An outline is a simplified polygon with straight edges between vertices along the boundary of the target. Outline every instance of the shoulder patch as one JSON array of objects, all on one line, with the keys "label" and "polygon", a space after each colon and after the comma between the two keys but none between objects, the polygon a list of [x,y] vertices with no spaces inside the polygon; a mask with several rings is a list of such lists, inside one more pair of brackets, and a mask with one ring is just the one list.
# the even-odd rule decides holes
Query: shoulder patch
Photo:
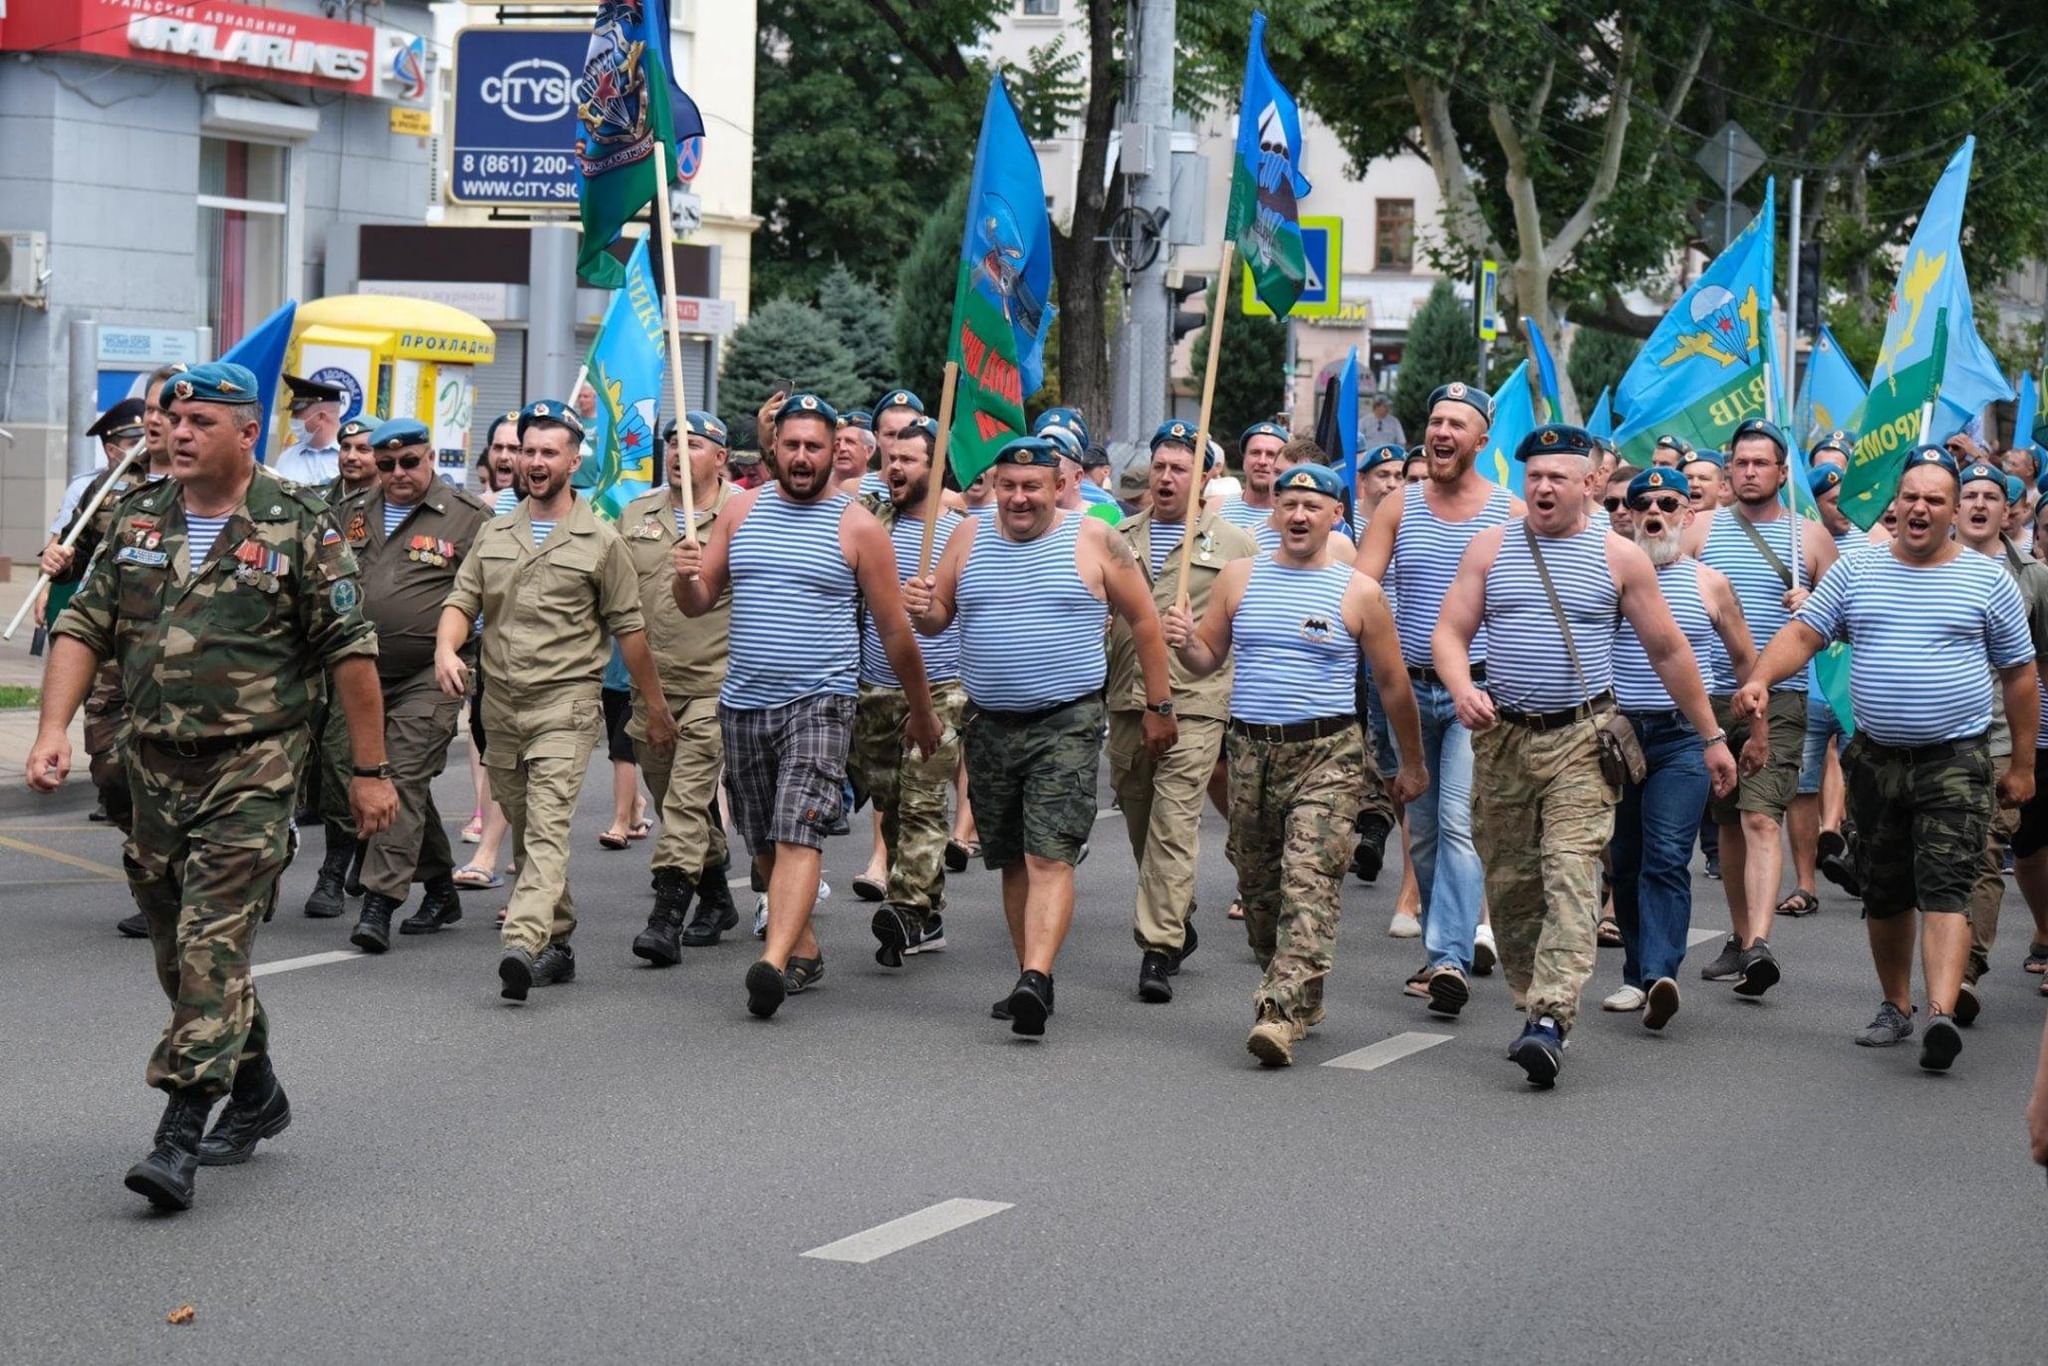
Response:
[{"label": "shoulder patch", "polygon": [[329,591],[330,605],[336,614],[345,615],[356,608],[360,601],[360,591],[355,580],[351,578],[341,578],[334,581]]}]

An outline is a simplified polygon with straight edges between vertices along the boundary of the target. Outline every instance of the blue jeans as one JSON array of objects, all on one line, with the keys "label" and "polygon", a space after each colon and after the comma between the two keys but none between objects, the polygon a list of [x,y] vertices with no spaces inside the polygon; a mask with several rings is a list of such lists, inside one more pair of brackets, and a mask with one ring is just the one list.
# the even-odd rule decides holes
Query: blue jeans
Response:
[{"label": "blue jeans", "polygon": [[1421,797],[1408,806],[1410,853],[1420,891],[1429,967],[1452,965],[1468,974],[1483,895],[1483,868],[1473,843],[1471,804],[1473,757],[1470,731],[1458,722],[1449,692],[1438,684],[1417,681],[1412,686],[1420,714],[1424,757],[1431,784]]},{"label": "blue jeans", "polygon": [[1809,693],[1801,769],[1796,790],[1797,795],[1815,795],[1821,791],[1827,747],[1831,739],[1841,737],[1844,748],[1848,741],[1835,714],[1826,698],[1816,690]]},{"label": "blue jeans", "polygon": [[1686,951],[1691,909],[1690,855],[1701,809],[1710,788],[1699,735],[1680,715],[1662,712],[1630,714],[1648,765],[1644,783],[1624,787],[1616,816],[1612,850],[1614,911],[1624,942],[1624,983],[1643,989],[1661,977],[1675,977]]}]

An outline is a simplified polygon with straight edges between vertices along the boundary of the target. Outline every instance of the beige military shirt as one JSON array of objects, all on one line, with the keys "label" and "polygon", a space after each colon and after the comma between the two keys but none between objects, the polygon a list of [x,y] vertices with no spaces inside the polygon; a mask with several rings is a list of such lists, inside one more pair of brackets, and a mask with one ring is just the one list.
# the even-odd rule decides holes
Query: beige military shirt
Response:
[{"label": "beige military shirt", "polygon": [[[1194,532],[1189,585],[1190,612],[1198,622],[1205,612],[1215,580],[1226,562],[1256,556],[1257,544],[1250,532],[1224,521],[1213,508],[1199,516]],[[1172,695],[1177,714],[1222,720],[1228,718],[1233,669],[1230,661],[1204,679],[1191,678],[1175,652],[1168,650]],[[1110,638],[1107,701],[1111,711],[1142,710],[1146,703],[1143,677],[1130,627],[1120,616],[1115,618]],[[1167,556],[1161,574],[1153,580],[1151,551],[1152,513],[1148,510],[1121,522],[1114,530],[1126,538],[1151,586],[1155,604],[1161,615],[1177,601],[1182,553],[1178,546]]]},{"label": "beige military shirt", "polygon": [[[486,702],[515,711],[564,700],[565,690],[594,704],[610,654],[609,637],[643,631],[645,624],[631,561],[617,532],[597,518],[584,498],[577,496],[540,549],[534,547],[530,500],[487,524],[460,565],[445,604],[468,617],[483,615],[482,667],[487,680]],[[536,729],[552,719],[529,716],[521,720]]]},{"label": "beige military shirt", "polygon": [[[680,539],[675,516],[680,511],[666,484],[634,499],[621,514],[618,525],[636,575],[649,642],[665,692],[673,698],[715,697],[724,681],[728,661],[731,596],[728,588],[709,613],[694,619],[685,617],[673,598],[673,551]],[[698,539],[702,543],[739,490],[722,480],[714,502],[696,509]]]},{"label": "beige military shirt", "polygon": [[385,532],[386,500],[378,486],[347,496],[335,506],[334,516],[360,566],[364,611],[379,635],[379,676],[388,683],[403,680],[432,666],[438,621],[461,564],[492,513],[476,496],[436,478],[388,537]]}]

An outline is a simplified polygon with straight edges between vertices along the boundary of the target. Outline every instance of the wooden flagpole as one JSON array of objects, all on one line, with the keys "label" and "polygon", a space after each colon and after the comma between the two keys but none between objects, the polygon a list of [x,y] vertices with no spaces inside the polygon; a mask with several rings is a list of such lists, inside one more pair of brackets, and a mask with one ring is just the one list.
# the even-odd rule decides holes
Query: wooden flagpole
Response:
[{"label": "wooden flagpole", "polygon": [[1176,603],[1184,609],[1189,601],[1189,581],[1196,524],[1202,507],[1210,426],[1222,337],[1230,290],[1235,287],[1234,267],[1235,241],[1226,238],[1219,269],[1215,310],[1210,318],[1204,381],[1190,480],[1184,537],[1180,552],[1180,572]]},{"label": "wooden flagpole", "polygon": [[[60,544],[67,549],[73,547],[90,523],[95,512],[145,448],[145,441],[138,439],[129,445],[120,461],[92,498],[75,516],[72,529]],[[50,574],[40,573],[35,584],[4,631],[0,633],[0,640],[11,640],[25,617],[51,580]]]},{"label": "wooden flagpole", "polygon": [[936,520],[942,509],[943,474],[947,467],[949,440],[959,373],[958,363],[950,360],[945,364],[938,428],[933,448],[917,577],[923,578],[929,575],[933,556]]},{"label": "wooden flagpole", "polygon": [[676,304],[674,227],[667,200],[668,182],[667,147],[658,136],[654,141],[656,180],[656,198],[653,206],[658,225],[664,260],[663,278],[669,287],[663,302],[670,379],[675,398],[673,416],[684,455],[682,487],[687,541],[697,544],[693,485],[694,481],[687,457],[687,429],[685,395]]}]

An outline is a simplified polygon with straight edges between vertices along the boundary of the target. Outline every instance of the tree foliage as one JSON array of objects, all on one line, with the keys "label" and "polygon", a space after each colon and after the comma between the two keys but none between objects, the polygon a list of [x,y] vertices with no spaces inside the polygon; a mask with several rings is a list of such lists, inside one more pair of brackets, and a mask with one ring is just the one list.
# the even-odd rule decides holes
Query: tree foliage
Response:
[{"label": "tree foliage", "polygon": [[936,213],[927,218],[895,279],[896,307],[893,336],[893,356],[898,380],[926,396],[928,408],[934,413],[949,345],[949,331],[963,235],[968,181],[961,177]]},{"label": "tree foliage", "polygon": [[1457,298],[1449,281],[1440,279],[1411,320],[1393,397],[1393,409],[1404,430],[1417,441],[1427,424],[1427,396],[1440,385],[1454,381],[1473,382],[1477,371],[1477,343],[1469,306]]},{"label": "tree foliage", "polygon": [[756,307],[727,343],[721,374],[721,401],[727,412],[751,416],[772,393],[792,379],[798,389],[814,392],[836,407],[857,407],[871,400],[878,386],[870,386],[861,376],[832,323],[818,309],[793,300],[775,299]]},{"label": "tree foliage", "polygon": [[[1271,418],[1286,405],[1286,325],[1278,318],[1244,314],[1237,289],[1223,290],[1226,309],[1211,422],[1211,435],[1228,448],[1237,433],[1253,422]],[[1190,377],[1198,392],[1204,376],[1212,328],[1207,322],[1197,330],[1191,342]],[[1212,280],[1207,295],[1208,317],[1217,317],[1218,284]]]},{"label": "tree foliage", "polygon": [[1566,366],[1583,411],[1588,414],[1598,394],[1617,385],[1640,349],[1640,339],[1589,327],[1582,327],[1577,330]]},{"label": "tree foliage", "polygon": [[894,309],[889,299],[876,287],[856,278],[842,265],[835,265],[819,286],[817,308],[833,325],[854,366],[870,398],[895,382],[894,339]]}]

